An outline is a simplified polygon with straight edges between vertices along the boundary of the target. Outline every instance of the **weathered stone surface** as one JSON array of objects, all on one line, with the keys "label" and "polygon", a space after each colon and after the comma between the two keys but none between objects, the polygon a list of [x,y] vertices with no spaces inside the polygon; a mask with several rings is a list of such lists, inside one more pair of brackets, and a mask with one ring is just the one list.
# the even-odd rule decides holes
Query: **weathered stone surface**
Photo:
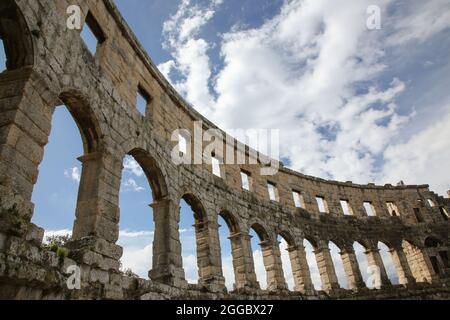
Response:
[{"label": "weathered stone surface", "polygon": [[[449,299],[450,199],[438,196],[425,185],[376,186],[330,181],[304,175],[282,167],[273,177],[261,175],[262,164],[221,165],[222,178],[214,176],[210,164],[178,165],[171,160],[175,144],[171,139],[174,130],[181,128],[193,131],[195,122],[201,121],[204,130],[217,128],[187,104],[160,73],[123,20],[112,0],[91,1],[79,0],[2,0],[0,7],[0,33],[7,47],[8,70],[0,74],[0,298],[13,299],[269,299]],[[43,230],[31,222],[34,207],[31,198],[50,131],[53,111],[61,102],[65,104],[80,128],[85,154],[81,155],[82,171],[72,239],[66,247],[51,253],[42,247]],[[155,229],[150,280],[134,278],[119,271],[122,248],[117,245],[120,218],[119,201],[123,158],[127,154],[133,156],[145,172],[153,191],[153,214]],[[195,213],[199,285],[188,284],[184,273],[179,232],[180,199],[189,203]],[[100,44],[94,57],[88,50],[77,30],[66,29],[67,6],[79,4],[85,16],[89,11],[88,23],[95,19],[106,40]],[[229,230],[235,279],[235,290],[229,293],[225,290],[218,232],[218,216],[223,216]],[[355,241],[364,246],[369,263],[380,270],[382,290],[370,290],[365,287],[353,247]],[[253,228],[259,236],[269,285],[268,290],[261,290],[256,277],[249,232]],[[313,287],[303,242],[306,238],[313,245],[319,268],[323,291],[316,291]],[[378,250],[378,241],[389,246],[402,286],[391,285]],[[282,270],[278,235],[287,241],[295,285],[294,293],[286,289],[286,276]],[[329,247],[331,241],[339,247],[349,283],[349,290],[340,289]],[[137,90],[147,92],[149,99],[146,112],[141,116],[136,107]],[[241,170],[250,176],[250,190],[242,190]],[[276,201],[270,200],[267,188],[268,182],[276,186]],[[192,143],[190,152],[203,153],[205,146]],[[346,201],[352,216],[345,216],[340,201]],[[69,288],[71,283],[79,274],[80,288]],[[292,193],[297,192],[302,208],[296,208]],[[323,199],[325,212],[320,212],[316,198]],[[367,207],[377,216],[368,216]],[[232,145],[231,152],[234,157],[237,152]]]}]

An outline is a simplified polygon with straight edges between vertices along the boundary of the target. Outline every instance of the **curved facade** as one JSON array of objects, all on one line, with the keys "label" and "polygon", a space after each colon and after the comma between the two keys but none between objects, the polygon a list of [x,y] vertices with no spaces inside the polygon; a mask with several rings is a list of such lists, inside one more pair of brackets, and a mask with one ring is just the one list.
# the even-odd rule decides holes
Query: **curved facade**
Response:
[{"label": "curved facade", "polygon": [[[283,167],[273,176],[260,176],[261,165],[221,165],[221,178],[213,175],[211,165],[175,165],[170,157],[176,143],[171,140],[172,133],[179,128],[194,132],[194,123],[202,120],[203,130],[218,129],[185,102],[162,76],[140,45],[111,0],[87,1],[3,0],[0,6],[0,36],[4,42],[8,68],[0,76],[0,298],[97,298],[120,299],[194,298],[233,298],[270,297],[295,299],[312,298],[408,298],[415,297],[448,298],[450,228],[450,200],[432,193],[427,185],[403,186],[360,185],[326,180],[303,175]],[[43,230],[30,222],[34,211],[31,196],[50,131],[54,107],[65,104],[79,127],[83,142],[82,172],[69,256],[65,257],[41,249]],[[118,271],[122,248],[116,244],[119,233],[119,191],[125,155],[132,155],[143,169],[153,190],[155,233],[153,244],[153,263],[147,280],[130,277]],[[196,230],[199,285],[187,285],[183,269],[179,236],[179,203],[182,198],[193,208]],[[223,216],[229,230],[235,276],[235,290],[227,293],[222,272],[218,225],[218,216]],[[99,42],[94,57],[81,39],[79,30],[67,28],[67,8],[75,3],[80,6],[82,17],[94,32]],[[261,290],[256,278],[249,233],[250,229],[255,230],[260,240],[267,277],[268,290]],[[368,263],[376,272],[379,291],[366,288],[353,246],[356,241],[364,247]],[[279,235],[287,241],[295,286],[294,291],[288,291],[280,259]],[[321,290],[314,290],[303,244],[305,239],[313,245],[321,280]],[[330,241],[339,248],[349,288],[340,288],[329,247]],[[390,282],[379,251],[379,243],[384,243],[389,249],[400,283],[396,286]],[[71,264],[80,267],[81,286],[74,290],[67,288]],[[145,116],[137,111],[136,92],[144,93],[148,103]],[[250,190],[242,190],[241,175],[242,170],[250,177]],[[276,200],[270,200],[267,188],[268,182],[276,188]],[[190,151],[195,152],[196,145],[189,143]]]}]

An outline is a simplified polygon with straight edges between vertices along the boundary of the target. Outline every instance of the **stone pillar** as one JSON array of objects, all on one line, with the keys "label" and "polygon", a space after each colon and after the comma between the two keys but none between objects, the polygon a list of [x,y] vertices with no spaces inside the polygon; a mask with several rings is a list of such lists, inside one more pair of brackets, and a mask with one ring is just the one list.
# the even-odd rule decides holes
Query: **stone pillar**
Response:
[{"label": "stone pillar", "polygon": [[76,219],[74,223],[73,238],[75,240],[90,236],[94,236],[105,240],[114,243],[118,240],[119,234],[119,219],[118,196],[120,188],[120,178],[122,170],[122,160],[104,152],[94,152],[80,157],[79,160],[82,164],[82,169],[79,187],[76,211]]},{"label": "stone pillar", "polygon": [[31,220],[33,209],[31,201],[32,192],[38,176],[38,167],[43,158],[44,147],[48,141],[48,137],[50,133],[52,116],[57,100],[49,93],[47,88],[31,68],[25,68],[12,71],[6,71],[0,74],[0,207],[10,213],[10,216],[2,215],[0,223],[0,229],[6,232],[10,229],[14,230],[16,234],[24,234]]},{"label": "stone pillar", "polygon": [[78,158],[82,164],[82,170],[79,188],[72,239],[69,246],[72,251],[77,253],[80,261],[86,264],[98,264],[100,259],[106,270],[119,270],[120,263],[119,262],[123,252],[122,248],[116,244],[119,236],[119,219],[120,215],[118,205],[118,201],[120,186],[120,178],[122,171],[122,163],[121,159],[114,156],[107,152],[94,152]]},{"label": "stone pillar", "polygon": [[399,278],[399,283],[404,285],[409,284],[414,284],[416,281],[413,275],[405,254],[401,246],[390,249],[391,256]]},{"label": "stone pillar", "polygon": [[168,199],[163,199],[153,203],[151,206],[153,209],[153,217],[155,225],[155,230],[153,244],[153,266],[149,273],[149,277],[154,281],[178,287],[187,287],[187,283],[185,279],[185,274],[183,268],[181,249],[181,244],[179,238],[179,221],[180,217],[179,210],[179,205],[172,200]]},{"label": "stone pillar", "polygon": [[387,273],[378,248],[374,247],[370,248],[366,248],[366,252],[365,253],[367,257],[368,265],[369,267],[374,266],[378,268],[376,269],[380,272],[379,273],[380,286],[383,287],[391,286],[391,283],[387,275]]},{"label": "stone pillar", "polygon": [[269,240],[265,240],[260,243],[264,263],[266,271],[267,279],[267,289],[270,291],[287,290],[287,287],[282,266],[281,255],[279,247],[279,242],[276,240],[273,242]]},{"label": "stone pillar", "polygon": [[354,290],[358,290],[362,288],[366,288],[359,266],[356,255],[352,246],[343,248],[340,252],[344,267],[345,272],[347,276],[349,289]]},{"label": "stone pillar", "polygon": [[259,284],[257,280],[254,265],[250,241],[251,241],[251,236],[245,234],[239,233],[235,233],[230,235],[231,247],[232,251],[233,265],[235,277],[235,289],[242,289],[246,288],[257,289],[259,288]]},{"label": "stone pillar", "polygon": [[309,267],[307,262],[305,249],[303,245],[298,245],[296,246],[289,246],[287,249],[289,253],[291,264],[294,280],[295,285],[294,290],[305,294],[310,294],[314,293],[314,287],[311,278]]},{"label": "stone pillar", "polygon": [[199,284],[207,286],[211,291],[220,292],[225,290],[225,280],[222,273],[220,251],[218,228],[218,224],[211,221],[199,222],[194,225],[196,232],[197,256],[199,275]]},{"label": "stone pillar", "polygon": [[317,247],[314,252],[315,254],[318,267],[321,278],[322,286],[322,290],[327,292],[331,292],[333,290],[339,289],[340,287],[330,252],[330,250],[326,241],[320,241]]}]

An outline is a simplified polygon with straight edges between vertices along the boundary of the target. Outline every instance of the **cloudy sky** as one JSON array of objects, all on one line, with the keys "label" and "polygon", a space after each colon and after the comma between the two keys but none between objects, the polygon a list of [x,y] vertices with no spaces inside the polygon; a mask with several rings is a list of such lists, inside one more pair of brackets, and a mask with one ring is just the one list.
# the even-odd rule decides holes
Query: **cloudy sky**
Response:
[{"label": "cloudy sky", "polygon": [[[281,156],[286,165],[303,173],[333,179],[363,183],[396,183],[401,180],[408,184],[430,183],[432,189],[443,196],[449,188],[450,135],[450,0],[361,0],[357,1],[335,0],[210,0],[153,1],[131,0],[114,0],[122,13],[158,67],[174,86],[197,110],[224,129],[251,128],[281,130]],[[36,205],[35,222],[50,232],[71,231],[81,165],[75,159],[83,153],[79,133],[66,110],[62,107],[55,112],[52,133],[33,198]],[[153,232],[150,189],[137,163],[131,158],[126,158],[120,199],[121,215],[121,234],[119,242],[125,249],[123,264],[145,278],[151,263],[151,247]],[[188,206],[182,203],[181,236],[185,269],[189,281],[196,282],[195,235],[192,228],[193,218]],[[225,277],[230,288],[233,280],[229,244],[225,222],[220,230]],[[372,30],[367,27],[368,7],[374,5],[381,9],[381,28]],[[258,276],[264,284],[264,272],[256,235],[252,241]],[[282,250],[286,277],[292,287],[292,279],[286,251]],[[336,248],[332,248],[341,284],[345,283]],[[316,285],[321,286],[311,252],[310,260]],[[392,265],[385,254],[390,276],[396,281]],[[4,64],[4,52],[0,49],[0,69]]]}]

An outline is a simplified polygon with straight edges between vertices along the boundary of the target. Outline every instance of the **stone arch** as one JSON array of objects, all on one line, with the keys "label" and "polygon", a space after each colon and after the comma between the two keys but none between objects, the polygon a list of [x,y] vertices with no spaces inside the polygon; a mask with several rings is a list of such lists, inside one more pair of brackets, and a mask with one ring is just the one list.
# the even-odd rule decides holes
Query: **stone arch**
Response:
[{"label": "stone arch", "polygon": [[152,190],[153,202],[158,201],[168,196],[168,187],[166,179],[161,167],[151,155],[146,151],[139,148],[131,150],[128,154],[134,158],[139,164],[143,170]]},{"label": "stone arch", "polygon": [[236,218],[230,211],[226,210],[222,210],[219,214],[223,219],[226,223],[229,230],[231,234],[235,234],[240,232],[241,228],[240,227],[237,219]]},{"label": "stone arch", "polygon": [[[127,150],[126,155],[122,160],[122,168],[128,168],[129,170],[121,169],[120,179],[121,183],[119,189],[121,220],[119,223],[121,230],[128,229],[135,230],[149,232],[153,230],[155,237],[146,239],[148,245],[152,245],[154,251],[159,247],[155,243],[155,239],[159,239],[162,229],[159,217],[170,215],[167,211],[168,207],[163,205],[157,205],[164,202],[168,195],[167,183],[161,167],[154,157],[147,151],[141,148],[132,148],[131,150]],[[142,266],[126,265],[124,263],[123,267],[129,269],[137,268],[143,272]],[[125,245],[123,254],[125,258],[130,252]],[[148,254],[148,267],[152,261],[150,251]],[[131,215],[133,218],[133,222],[123,218]],[[153,258],[159,254],[153,254]],[[147,188],[150,187],[150,192]]]},{"label": "stone arch", "polygon": [[[227,233],[229,242],[231,247],[232,269],[233,276],[234,280],[233,286],[234,288],[245,287],[245,277],[242,277],[243,273],[245,273],[245,267],[244,263],[245,259],[243,253],[243,248],[240,231],[240,227],[236,218],[229,210],[223,210],[219,212],[219,217],[225,222],[228,233]],[[220,254],[222,271],[225,277],[226,276],[227,272],[226,268],[227,266],[224,260],[224,243],[221,241],[219,241],[220,249]],[[220,225],[221,228],[225,226]],[[230,279],[225,278],[226,281]],[[231,288],[231,282],[230,285]]]},{"label": "stone arch", "polygon": [[6,64],[7,70],[15,70],[26,66],[30,66],[34,64],[34,48],[32,35],[29,29],[21,10],[13,0],[3,0],[0,4],[0,37],[4,43],[6,58]]},{"label": "stone arch", "polygon": [[[285,277],[284,281],[286,282],[287,286],[291,289],[295,289],[296,285],[295,280],[295,274],[294,270],[299,269],[297,252],[294,251],[297,249],[294,237],[292,236],[291,232],[283,230],[279,232],[277,237],[277,241],[281,255],[280,261],[282,266],[283,274]],[[282,241],[284,241],[286,245],[285,249],[282,246]],[[284,253],[283,248],[287,252],[287,256],[282,253]],[[290,276],[292,278],[290,282],[289,280]]]},{"label": "stone arch", "polygon": [[[213,290],[223,290],[224,280],[222,273],[220,254],[219,255],[220,250],[217,219],[211,220],[204,206],[200,197],[191,192],[187,192],[181,197],[190,207],[193,212],[196,244],[196,250],[198,273],[198,285],[209,286]],[[182,190],[186,190],[184,187]]]},{"label": "stone arch", "polygon": [[262,242],[271,240],[269,232],[268,232],[266,227],[260,222],[254,222],[250,224],[250,229],[253,229],[256,233],[258,236],[260,241]]},{"label": "stone arch", "polygon": [[378,241],[377,246],[381,256],[382,262],[387,273],[387,275],[391,283],[391,284],[395,284],[399,283],[400,279],[400,276],[398,271],[397,266],[394,260],[394,250],[392,246],[389,242],[385,241]]},{"label": "stone arch", "polygon": [[74,89],[69,89],[62,92],[59,97],[63,104],[66,106],[76,123],[80,132],[85,154],[101,151],[101,138],[103,134],[98,121],[86,96],[79,91]]},{"label": "stone arch", "polygon": [[[121,159],[105,150],[103,138],[104,134],[98,118],[93,111],[93,107],[86,95],[74,88],[66,88],[59,94],[59,100],[66,106],[77,126],[78,127],[83,145],[84,154],[78,158],[82,165],[78,194],[76,213],[76,218],[74,224],[73,239],[80,239],[87,236],[96,235],[111,242],[117,241],[118,237],[118,225],[119,217],[118,196],[112,197],[110,195],[118,195],[118,191],[120,187],[121,163]],[[111,225],[108,229],[102,228],[96,224],[101,222],[93,218],[99,215],[98,208],[103,206],[104,220],[100,223]],[[109,181],[113,177],[117,178],[115,183],[108,183],[106,188],[101,185],[103,181]]]},{"label": "stone arch", "polygon": [[328,248],[330,249],[330,253],[331,255],[334,268],[339,286],[342,288],[348,289],[349,288],[348,281],[348,276],[345,271],[344,264],[342,257],[342,256],[344,252],[342,248],[342,245],[339,245],[339,242],[335,242],[331,240],[329,241],[328,242]]},{"label": "stone arch", "polygon": [[191,207],[194,214],[195,222],[197,224],[202,224],[206,223],[208,219],[207,216],[206,211],[199,197],[195,195],[192,193],[185,193],[181,198],[186,201],[187,204]]},{"label": "stone arch", "polygon": [[418,246],[416,241],[406,240],[406,239],[402,241],[402,248],[406,256],[406,258],[412,273],[417,283],[418,282],[432,282],[433,276],[435,274],[431,265],[431,262],[428,258],[424,253],[422,249]]},{"label": "stone arch", "polygon": [[287,242],[288,246],[295,246],[296,244],[295,238],[293,236],[291,231],[282,230],[278,232],[279,237],[280,236]]},{"label": "stone arch", "polygon": [[[261,221],[255,219],[248,222],[249,228],[248,234],[252,237],[251,233],[254,232],[259,241],[259,245],[261,254],[261,257],[256,256],[257,259],[255,261],[254,248],[250,242],[250,253],[257,276],[259,273],[258,281],[262,282],[264,278],[261,277],[261,260],[262,258],[262,265],[264,266],[264,270],[266,283],[266,287],[268,289],[270,288],[270,283],[272,275],[270,273],[270,269],[274,264],[274,260],[278,259],[273,251],[274,244],[272,238],[271,240],[270,235],[266,228]],[[263,289],[265,286],[261,285]],[[281,269],[281,264],[279,266]],[[278,258],[279,260],[279,253]]]},{"label": "stone arch", "polygon": [[318,290],[322,289],[322,281],[320,275],[320,271],[318,266],[316,257],[315,252],[318,248],[318,244],[317,240],[313,237],[305,236],[303,240],[303,245],[305,249],[305,252],[307,264],[309,270],[312,283],[314,289]]}]

